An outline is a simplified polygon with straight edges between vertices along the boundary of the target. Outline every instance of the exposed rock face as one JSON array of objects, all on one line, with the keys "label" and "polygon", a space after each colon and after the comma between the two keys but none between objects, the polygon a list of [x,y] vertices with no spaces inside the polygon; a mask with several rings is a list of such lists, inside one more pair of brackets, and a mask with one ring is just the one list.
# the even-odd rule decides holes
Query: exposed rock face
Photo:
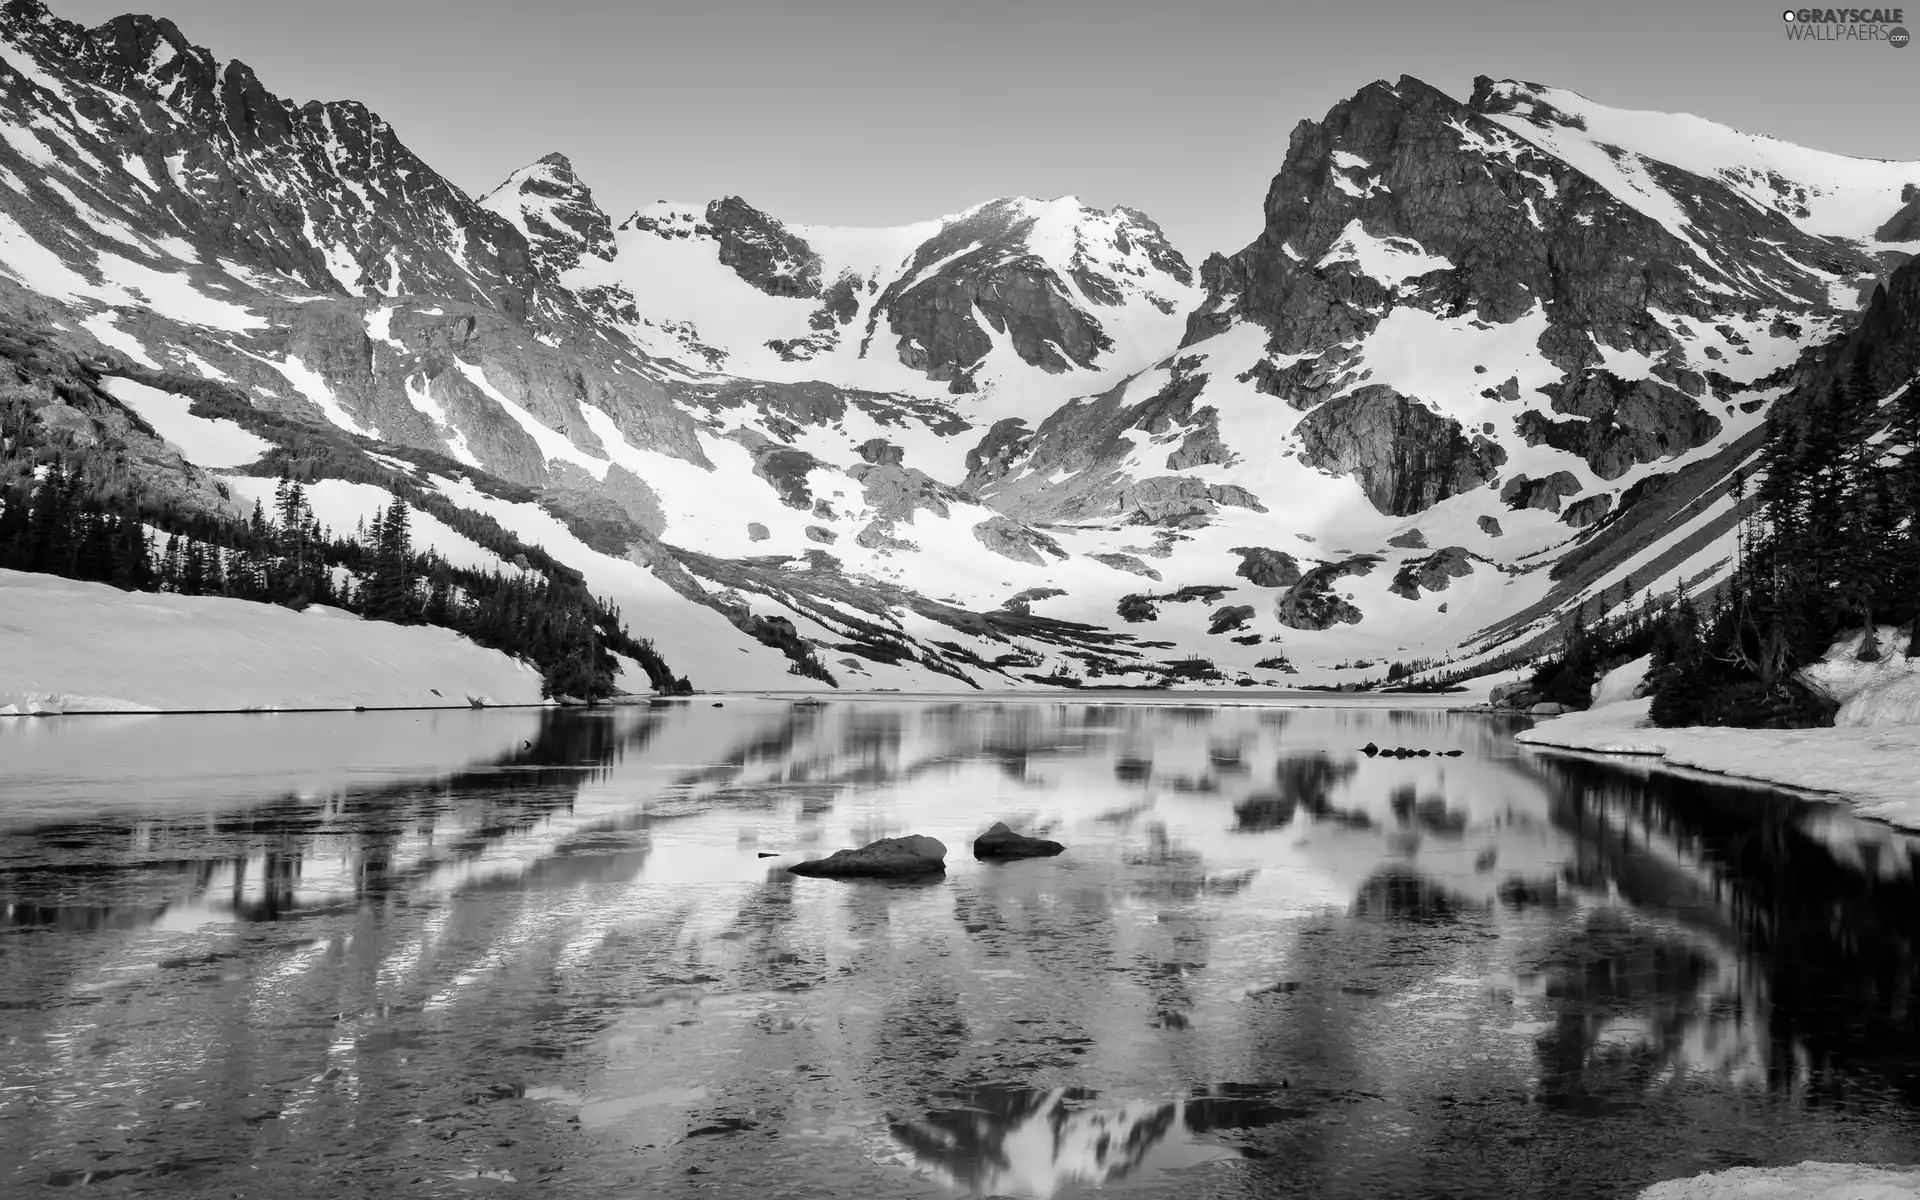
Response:
[{"label": "exposed rock face", "polygon": [[[1750,288],[1757,298],[1772,286],[1808,308],[1825,303],[1818,278],[1800,264],[1844,259],[1849,269],[1864,269],[1861,253],[1803,233],[1779,207],[1752,202],[1733,176],[1693,176],[1648,159],[1639,164],[1674,196],[1707,244],[1749,247],[1741,268],[1767,281],[1759,288],[1524,137],[1579,126],[1540,98],[1535,86],[1480,79],[1465,105],[1405,75],[1396,83],[1376,82],[1333,108],[1322,121],[1297,125],[1266,203],[1266,228],[1255,242],[1233,257],[1212,256],[1201,269],[1212,296],[1189,323],[1188,344],[1218,331],[1229,308],[1271,330],[1279,353],[1318,352],[1371,331],[1389,308],[1401,302],[1504,324],[1546,299],[1552,328],[1541,349],[1566,370],[1588,365],[1592,338],[1623,349],[1664,350],[1651,310],[1703,319],[1711,311],[1691,270],[1714,285]],[[1342,257],[1328,257],[1354,220],[1374,239],[1404,239],[1439,262],[1396,284],[1373,278]]]},{"label": "exposed rock face", "polygon": [[1572,472],[1562,471],[1544,479],[1531,479],[1523,473],[1514,477],[1501,489],[1500,499],[1512,509],[1537,509],[1555,513],[1561,512],[1562,498],[1578,494],[1583,488]]},{"label": "exposed rock face", "polygon": [[946,847],[939,840],[921,835],[910,835],[905,837],[879,840],[857,849],[843,849],[823,859],[805,861],[788,868],[791,873],[808,876],[851,878],[870,877],[874,878],[907,877],[943,872]]},{"label": "exposed rock face", "polygon": [[1436,551],[1422,559],[1410,560],[1399,569],[1389,590],[1408,599],[1418,599],[1421,590],[1435,592],[1445,590],[1452,579],[1470,575],[1473,570],[1471,555],[1462,547],[1451,546]]},{"label": "exposed rock face", "polygon": [[999,479],[1008,473],[1011,463],[1026,451],[1033,439],[1033,431],[1027,430],[1025,419],[1016,417],[997,420],[966,457],[967,475],[966,486],[975,489]]},{"label": "exposed rock face", "polygon": [[1038,566],[1047,565],[1041,551],[1060,559],[1069,557],[1054,539],[1002,516],[996,516],[974,526],[971,533],[984,546],[995,553],[1012,560]]},{"label": "exposed rock face", "polygon": [[1587,371],[1576,383],[1551,386],[1553,409],[1574,419],[1557,421],[1531,409],[1517,419],[1516,428],[1530,445],[1544,443],[1582,456],[1602,479],[1616,479],[1637,463],[1649,462],[1706,444],[1720,431],[1721,423],[1684,392],[1651,379],[1630,383],[1604,370]]},{"label": "exposed rock face", "polygon": [[1301,580],[1301,572],[1295,556],[1282,551],[1261,547],[1235,547],[1231,552],[1242,555],[1242,561],[1235,573],[1258,586],[1273,587],[1291,587]]},{"label": "exposed rock face", "polygon": [[1419,512],[1448,497],[1493,480],[1507,456],[1497,443],[1478,436],[1469,439],[1458,423],[1383,385],[1368,385],[1318,407],[1299,422],[1303,460],[1315,467],[1356,476],[1369,500],[1382,512],[1403,516]]},{"label": "exposed rock face", "polygon": [[1494,538],[1503,537],[1503,529],[1498,519],[1489,515],[1483,515],[1477,518],[1477,527],[1483,532]]},{"label": "exposed rock face", "polygon": [[855,539],[857,544],[867,549],[912,551],[919,548],[917,543],[896,536],[897,525],[895,521],[884,518],[874,518],[860,530]]},{"label": "exposed rock face", "polygon": [[1613,501],[1611,494],[1599,493],[1575,501],[1569,505],[1561,518],[1562,522],[1573,528],[1583,528],[1600,520],[1611,510]]},{"label": "exposed rock face", "polygon": [[1088,556],[1094,560],[1115,569],[1142,576],[1158,582],[1162,579],[1161,573],[1133,555],[1115,552],[1111,553],[1099,553]]},{"label": "exposed rock face", "polygon": [[1357,380],[1359,353],[1350,346],[1334,345],[1323,353],[1307,357],[1283,367],[1277,367],[1265,360],[1258,362],[1247,372],[1239,377],[1242,382],[1253,382],[1255,390],[1281,398],[1291,407],[1303,411],[1316,406]]},{"label": "exposed rock face", "polygon": [[1412,528],[1388,540],[1388,545],[1396,548],[1419,549],[1426,549],[1428,544],[1422,531],[1417,528]]},{"label": "exposed rock face", "polygon": [[1242,630],[1255,617],[1255,608],[1251,605],[1225,605],[1213,611],[1210,617],[1208,634],[1217,635]]},{"label": "exposed rock face", "polygon": [[1169,470],[1183,471],[1206,465],[1231,465],[1236,459],[1222,441],[1219,431],[1217,410],[1209,405],[1193,414],[1197,425],[1177,449],[1168,455],[1166,465]]},{"label": "exposed rock face", "polygon": [[1322,630],[1339,623],[1356,624],[1364,618],[1362,612],[1344,598],[1334,593],[1333,586],[1346,575],[1367,575],[1380,560],[1377,556],[1362,555],[1339,562],[1322,564],[1310,570],[1280,598],[1276,605],[1276,617],[1283,626],[1303,630]]},{"label": "exposed rock face", "polygon": [[1011,859],[1056,856],[1066,848],[1059,842],[1023,835],[1015,832],[1003,822],[996,822],[972,844],[976,859]]},{"label": "exposed rock face", "polygon": [[718,240],[720,262],[734,271],[740,278],[769,295],[806,298],[820,296],[820,258],[805,241],[788,231],[783,223],[734,196],[712,202],[706,209],[706,222]]},{"label": "exposed rock face", "polygon": [[1116,506],[1134,524],[1185,527],[1204,525],[1219,506],[1243,507],[1259,512],[1267,511],[1252,494],[1236,485],[1211,485],[1190,476],[1165,476],[1143,480],[1121,491]]},{"label": "exposed rock face", "polygon": [[758,522],[749,522],[747,528],[749,540],[755,542],[767,540],[771,536],[766,526]]},{"label": "exposed rock face", "polygon": [[611,262],[615,254],[612,222],[595,202],[591,192],[564,155],[555,152],[516,172],[480,202],[521,229],[527,238],[535,265],[545,276],[557,280],[563,272],[574,267],[583,254]]},{"label": "exposed rock face", "polygon": [[869,349],[876,338],[879,315],[884,312],[901,362],[960,393],[975,390],[971,375],[992,348],[992,339],[974,315],[983,317],[996,336],[1008,337],[1021,361],[1049,372],[1089,367],[1115,344],[1097,316],[1075,298],[1082,295],[1094,308],[1122,303],[1121,279],[1171,308],[1176,287],[1153,291],[1155,275],[1184,287],[1192,282],[1192,271],[1151,221],[1127,208],[1094,215],[1113,227],[1112,247],[1120,261],[1096,264],[1086,240],[1079,241],[1065,279],[1050,261],[1030,248],[1028,240],[1039,223],[1051,215],[1042,204],[999,199],[953,220],[917,250],[908,270],[882,293],[866,336]]}]

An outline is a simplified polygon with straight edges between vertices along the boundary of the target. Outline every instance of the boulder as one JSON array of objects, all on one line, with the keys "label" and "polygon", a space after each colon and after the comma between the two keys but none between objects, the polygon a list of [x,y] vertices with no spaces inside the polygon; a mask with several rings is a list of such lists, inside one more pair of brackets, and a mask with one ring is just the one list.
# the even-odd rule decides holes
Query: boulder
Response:
[{"label": "boulder", "polygon": [[1527,710],[1530,715],[1539,716],[1558,716],[1569,710],[1564,705],[1553,702],[1541,702],[1533,705]]},{"label": "boulder", "polygon": [[1489,693],[1489,703],[1496,706],[1507,705],[1519,705],[1520,699],[1530,694],[1530,688],[1527,683],[1516,681],[1495,686]]},{"label": "boulder", "polygon": [[843,849],[823,859],[805,861],[788,868],[791,873],[806,876],[853,878],[897,878],[943,872],[946,846],[936,839],[919,834],[898,838],[882,839],[857,849]]},{"label": "boulder", "polygon": [[973,842],[973,851],[977,859],[1004,859],[1055,856],[1063,852],[1065,847],[1059,842],[1014,833],[1004,822],[996,822]]}]

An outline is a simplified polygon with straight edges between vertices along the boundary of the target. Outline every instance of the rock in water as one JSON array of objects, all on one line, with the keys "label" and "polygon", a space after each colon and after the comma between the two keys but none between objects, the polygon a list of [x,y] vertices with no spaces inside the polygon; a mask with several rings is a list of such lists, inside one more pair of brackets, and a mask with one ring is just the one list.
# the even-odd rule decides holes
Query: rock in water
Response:
[{"label": "rock in water", "polygon": [[1040,857],[1058,855],[1064,851],[1064,846],[1059,842],[1027,836],[1014,832],[1003,822],[997,822],[973,842],[973,848],[976,859]]},{"label": "rock in water", "polygon": [[840,850],[826,858],[802,862],[788,868],[791,873],[808,876],[889,878],[921,875],[944,871],[945,845],[937,839],[920,835],[910,835],[902,838],[881,839],[858,849]]}]

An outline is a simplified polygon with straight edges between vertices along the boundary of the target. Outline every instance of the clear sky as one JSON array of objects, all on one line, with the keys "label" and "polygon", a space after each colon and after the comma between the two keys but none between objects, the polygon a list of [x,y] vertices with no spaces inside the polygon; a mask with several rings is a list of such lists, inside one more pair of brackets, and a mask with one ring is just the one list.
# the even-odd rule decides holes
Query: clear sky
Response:
[{"label": "clear sky", "polygon": [[[194,42],[251,65],[269,89],[291,100],[358,98],[386,118],[420,156],[470,193],[485,192],[517,167],[556,149],[566,154],[615,220],[652,199],[698,202],[735,193],[788,222],[871,226],[929,219],[999,195],[1074,196],[1101,207],[1124,203],[1152,215],[1189,256],[1239,248],[1257,232],[1265,189],[1282,162],[1289,130],[1375,79],[1410,74],[1464,100],[1476,74],[1554,84],[1619,107],[1680,111],[1822,149],[1870,157],[1920,160],[1920,48],[1858,43],[1788,43],[1778,0],[1568,3],[1336,0],[495,0],[150,0]],[[129,9],[127,0],[48,0],[56,14],[92,25]],[[1912,3],[1905,23],[1920,32],[1920,0],[1847,0],[1851,3]]]}]

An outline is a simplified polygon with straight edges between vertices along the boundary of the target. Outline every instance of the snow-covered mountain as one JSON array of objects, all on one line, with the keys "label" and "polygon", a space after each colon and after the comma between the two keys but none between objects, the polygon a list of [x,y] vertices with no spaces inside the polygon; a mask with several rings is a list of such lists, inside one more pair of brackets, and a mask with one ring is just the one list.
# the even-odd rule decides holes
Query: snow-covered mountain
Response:
[{"label": "snow-covered mountain", "polygon": [[[1920,164],[1850,160],[1741,134],[1691,117],[1622,112],[1539,85],[1483,80],[1464,104],[1411,79],[1373,84],[1295,132],[1253,244],[1194,269],[1142,213],[1012,197],[896,230],[790,225],[738,198],[607,210],[562,155],[543,157],[476,201],[438,175],[362,105],[281,101],[240,62],[220,62],[163,19],[126,16],[91,30],[55,18],[36,0],[8,0],[0,20],[0,310],[89,357],[90,369],[194,401],[197,420],[246,418],[268,455],[201,461],[139,413],[78,432],[119,452],[138,490],[238,510],[287,461],[323,478],[321,518],[345,529],[372,510],[382,472],[404,472],[576,566],[701,687],[815,685],[787,670],[809,660],[853,686],[1002,686],[1040,678],[1146,682],[1197,656],[1242,681],[1276,678],[1287,662],[1323,679],[1338,665],[1509,644],[1581,597],[1711,574],[1727,551],[1732,503],[1720,494],[1805,349],[1849,327],[1877,284],[1920,247]],[[34,403],[41,422],[70,420],[50,387]]]}]

